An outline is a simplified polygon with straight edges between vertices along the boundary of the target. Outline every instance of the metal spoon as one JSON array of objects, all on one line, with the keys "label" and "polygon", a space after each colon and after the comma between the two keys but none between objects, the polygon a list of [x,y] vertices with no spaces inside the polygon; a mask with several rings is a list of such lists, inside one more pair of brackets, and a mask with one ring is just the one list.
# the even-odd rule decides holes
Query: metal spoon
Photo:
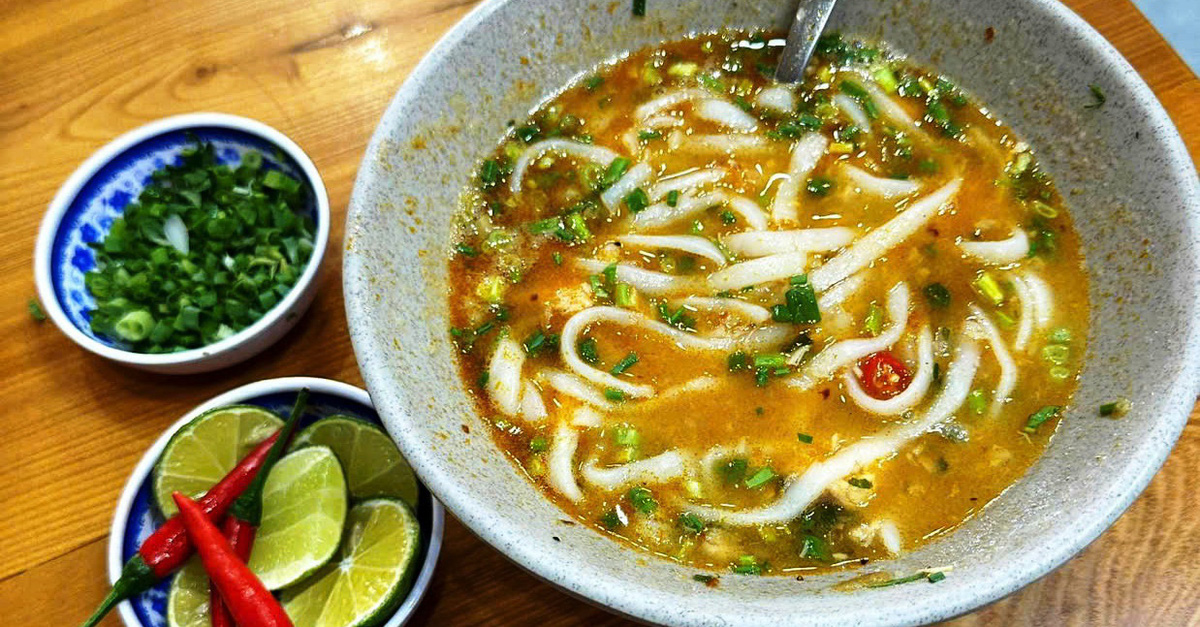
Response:
[{"label": "metal spoon", "polygon": [[834,7],[836,0],[800,0],[792,23],[776,70],[775,79],[782,83],[797,83],[802,81],[804,70],[810,59],[820,36]]}]

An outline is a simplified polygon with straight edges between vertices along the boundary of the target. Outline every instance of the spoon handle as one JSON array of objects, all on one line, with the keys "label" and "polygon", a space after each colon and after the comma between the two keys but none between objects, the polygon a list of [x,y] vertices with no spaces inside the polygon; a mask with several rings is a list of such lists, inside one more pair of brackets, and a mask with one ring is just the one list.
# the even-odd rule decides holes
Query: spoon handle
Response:
[{"label": "spoon handle", "polygon": [[797,83],[802,81],[804,71],[815,48],[816,43],[821,34],[837,0],[800,0],[786,39],[786,43],[776,70],[775,79],[783,83]]}]

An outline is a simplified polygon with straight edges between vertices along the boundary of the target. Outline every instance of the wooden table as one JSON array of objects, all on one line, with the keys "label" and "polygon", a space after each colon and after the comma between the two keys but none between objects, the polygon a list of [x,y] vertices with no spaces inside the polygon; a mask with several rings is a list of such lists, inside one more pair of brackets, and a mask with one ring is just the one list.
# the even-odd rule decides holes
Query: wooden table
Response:
[{"label": "wooden table", "polygon": [[[248,381],[286,375],[314,375],[362,384],[347,335],[340,284],[342,226],[352,182],[370,133],[395,90],[434,41],[474,6],[470,0],[187,0],[6,0],[0,3],[0,203],[12,229],[0,241],[0,462],[0,624],[15,626],[78,624],[108,588],[104,560],[110,516],[125,478],[146,447],[177,417],[202,400]],[[236,113],[265,121],[292,137],[309,152],[326,181],[334,212],[333,237],[319,294],[310,312],[290,335],[264,355],[228,371],[203,376],[165,377],[127,370],[78,349],[50,324],[36,324],[25,308],[34,291],[31,259],[37,225],[56,188],[83,159],[117,134],[165,115],[208,110]],[[1145,494],[1109,532],[1070,564],[1008,599],[959,620],[957,624],[1200,625],[1200,499],[1192,481],[1200,471],[1200,427],[1196,411],[1176,450]],[[450,518],[436,580],[416,624],[445,625],[617,625],[623,621],[573,599],[521,571]],[[1072,0],[1069,4],[1116,45],[1149,82],[1181,130],[1193,155],[1200,155],[1200,82],[1127,0]]]}]

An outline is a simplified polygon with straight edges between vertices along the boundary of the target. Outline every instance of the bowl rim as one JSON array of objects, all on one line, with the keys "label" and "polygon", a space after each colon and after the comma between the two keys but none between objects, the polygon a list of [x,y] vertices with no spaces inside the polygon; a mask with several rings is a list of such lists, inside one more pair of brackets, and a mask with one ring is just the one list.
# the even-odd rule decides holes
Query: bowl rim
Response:
[{"label": "bowl rim", "polygon": [[[162,118],[123,133],[94,152],[68,177],[55,194],[40,224],[34,252],[34,271],[36,292],[45,313],[66,336],[86,350],[114,361],[136,366],[162,367],[215,361],[244,346],[276,323],[299,302],[316,278],[329,242],[331,215],[326,187],[314,163],[298,144],[273,127],[253,119],[225,113],[196,112]],[[133,146],[161,134],[195,127],[214,127],[236,130],[260,137],[282,150],[300,167],[315,196],[316,225],[313,252],[303,272],[291,289],[275,306],[250,325],[227,338],[201,347],[170,353],[153,354],[135,352],[109,346],[87,335],[68,318],[58,299],[51,270],[51,261],[54,243],[64,216],[79,192],[101,168]]]},{"label": "bowl rim", "polygon": [[[1077,524],[1041,539],[1038,553],[1025,560],[1008,562],[1006,577],[974,578],[964,585],[948,580],[932,593],[905,597],[904,604],[886,598],[876,610],[854,614],[858,625],[917,625],[967,614],[1019,590],[1061,566],[1095,540],[1116,521],[1149,484],[1172,451],[1200,391],[1200,326],[1193,325],[1184,341],[1186,355],[1176,381],[1185,384],[1163,399],[1161,407],[1176,419],[1163,425],[1164,437],[1135,465],[1131,465],[1103,501],[1077,520]],[[593,569],[554,569],[516,522],[503,517],[483,520],[487,507],[480,497],[460,488],[458,480],[438,468],[420,442],[399,442],[402,450],[422,480],[470,530],[515,564],[568,594],[626,617],[666,624],[708,624],[738,613],[736,604],[727,615],[700,617],[693,613],[682,614],[648,593],[605,594],[605,589],[628,589],[628,583]],[[1147,112],[1150,124],[1162,128],[1161,143],[1169,172],[1196,171],[1178,130],[1145,80],[1107,39],[1075,12],[1055,0],[1018,0],[1042,18],[1056,22],[1080,39],[1090,52],[1113,68],[1116,78],[1107,89],[1129,94]],[[388,141],[382,121],[394,119],[419,95],[414,85],[427,83],[446,59],[447,50],[467,39],[495,13],[517,0],[496,0],[478,5],[435,43],[397,91],[372,136],[357,175],[347,215],[346,232],[353,232],[367,208],[358,195],[367,184],[372,162]],[[371,336],[371,320],[355,307],[365,302],[353,282],[364,280],[361,254],[349,249],[343,260],[343,288],[351,338],[367,389],[386,389],[397,384],[394,374],[383,370],[384,359],[374,359],[378,346]],[[1185,215],[1194,234],[1200,234],[1200,217],[1194,211],[1200,204],[1200,181],[1182,192],[1193,212]],[[379,409],[385,420],[403,424],[414,419],[408,412],[383,406]],[[1188,254],[1200,265],[1200,246]]]},{"label": "bowl rim", "polygon": [[[120,577],[123,565],[122,550],[131,509],[140,487],[148,478],[167,443],[177,431],[196,417],[212,408],[241,403],[250,398],[308,388],[313,392],[341,397],[376,411],[367,390],[339,381],[316,377],[283,377],[256,381],[226,391],[199,404],[169,426],[145,452],[128,477],[116,505],[110,528],[106,559],[106,568],[110,585]],[[419,571],[404,601],[383,627],[399,627],[407,622],[429,589],[443,543],[445,520],[445,508],[426,486],[430,494],[431,512],[431,524],[429,545]],[[145,627],[134,612],[130,603],[127,599],[118,605],[119,615],[127,627]]]}]

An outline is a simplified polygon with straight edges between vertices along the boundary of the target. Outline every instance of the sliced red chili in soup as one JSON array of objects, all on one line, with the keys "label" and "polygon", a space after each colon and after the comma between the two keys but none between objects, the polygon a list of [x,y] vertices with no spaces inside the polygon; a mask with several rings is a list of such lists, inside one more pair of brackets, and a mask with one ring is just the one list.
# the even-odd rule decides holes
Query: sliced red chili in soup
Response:
[{"label": "sliced red chili in soup", "polygon": [[880,351],[869,356],[860,361],[859,365],[861,372],[860,381],[865,391],[874,398],[883,400],[891,398],[903,392],[908,386],[912,379],[912,375],[908,367],[889,351]]}]

